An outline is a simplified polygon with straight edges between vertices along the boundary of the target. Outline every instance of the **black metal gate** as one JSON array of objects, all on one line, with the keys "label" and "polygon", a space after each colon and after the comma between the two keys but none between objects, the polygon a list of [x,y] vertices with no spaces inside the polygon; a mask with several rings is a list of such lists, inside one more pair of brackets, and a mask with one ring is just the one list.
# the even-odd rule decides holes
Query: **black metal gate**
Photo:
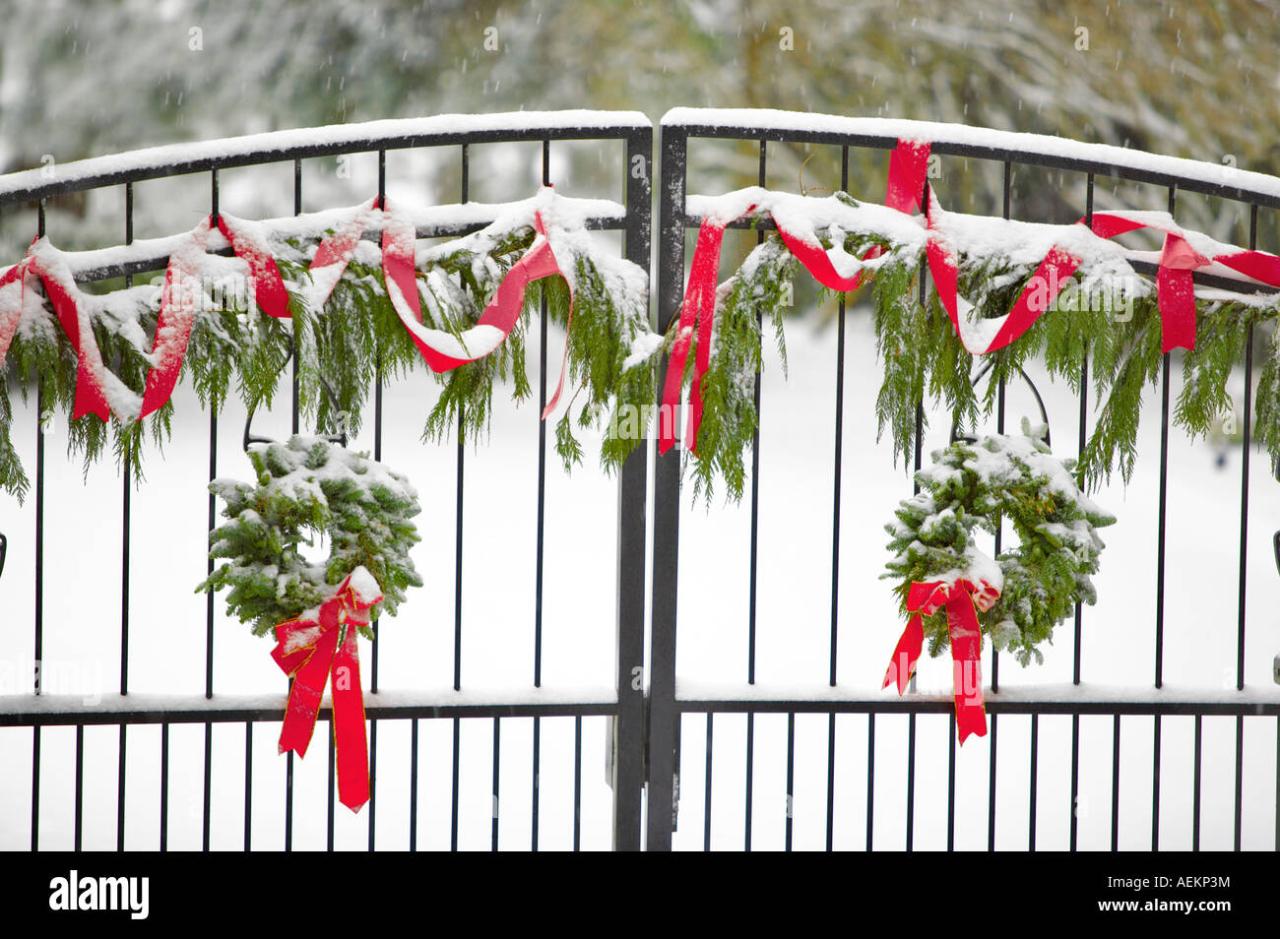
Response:
[{"label": "black metal gate", "polygon": [[[647,446],[633,453],[618,481],[615,695],[610,700],[440,701],[438,695],[397,693],[393,701],[379,700],[376,641],[368,696],[373,776],[368,847],[374,849],[379,722],[411,721],[415,781],[419,719],[452,721],[452,847],[458,848],[458,772],[461,720],[491,720],[494,749],[493,792],[498,790],[500,730],[503,718],[533,719],[532,829],[529,846],[538,849],[539,723],[543,718],[574,718],[577,738],[574,771],[574,848],[579,844],[578,798],[583,718],[611,720],[612,843],[618,850],[669,850],[676,824],[681,763],[697,768],[688,748],[680,748],[681,730],[702,715],[706,733],[704,847],[711,846],[712,734],[719,715],[745,714],[747,766],[743,847],[751,848],[755,716],[783,715],[787,722],[785,846],[792,847],[790,800],[796,779],[795,734],[797,715],[827,716],[826,848],[835,847],[837,717],[866,715],[866,847],[873,848],[877,717],[904,714],[907,720],[905,849],[915,847],[917,717],[950,714],[951,700],[914,694],[900,699],[871,693],[768,697],[747,693],[719,698],[681,696],[676,673],[681,474],[680,450],[657,458]],[[627,258],[647,268],[650,263],[652,128],[638,115],[618,115],[586,125],[570,114],[483,116],[437,127],[431,120],[352,125],[323,143],[293,143],[267,135],[209,156],[193,145],[96,164],[89,160],[47,180],[25,173],[0,179],[0,208],[36,203],[39,208],[37,234],[45,233],[45,199],[86,189],[124,187],[123,239],[133,242],[133,186],[136,181],[192,173],[209,173],[212,210],[217,213],[220,169],[272,163],[293,164],[294,213],[302,212],[302,165],[307,159],[353,153],[379,154],[379,192],[385,188],[385,153],[403,148],[458,147],[461,164],[461,202],[468,199],[470,144],[541,141],[543,181],[550,183],[552,143],[567,140],[623,141],[624,215],[593,219],[594,227],[623,230]],[[1077,803],[1081,717],[1111,717],[1113,725],[1111,845],[1117,847],[1122,718],[1150,718],[1153,732],[1151,847],[1159,848],[1161,726],[1171,716],[1195,720],[1196,837],[1198,846],[1201,727],[1204,717],[1234,717],[1234,845],[1241,848],[1244,724],[1247,719],[1273,722],[1280,750],[1280,696],[1245,688],[1246,555],[1251,519],[1248,499],[1251,399],[1244,396],[1238,582],[1234,595],[1237,654],[1235,690],[1196,698],[1161,693],[1170,404],[1168,355],[1162,373],[1159,527],[1155,540],[1154,629],[1157,664],[1150,692],[1117,698],[1086,693],[1050,698],[1000,689],[998,656],[991,664],[988,848],[996,847],[998,743],[1002,717],[1027,714],[1030,722],[1030,848],[1035,849],[1038,729],[1041,716],[1071,717],[1071,807]],[[246,745],[243,848],[251,848],[253,725],[278,720],[282,703],[215,693],[213,597],[207,603],[204,689],[185,702],[141,699],[129,689],[131,480],[126,472],[121,493],[119,693],[91,706],[41,692],[38,675],[30,694],[0,696],[0,727],[31,727],[30,847],[40,849],[41,729],[60,725],[76,729],[74,847],[81,848],[84,728],[90,724],[119,727],[116,849],[124,848],[127,743],[131,726],[161,726],[160,848],[167,847],[169,727],[204,725],[202,844],[210,848],[214,725],[243,725]],[[818,127],[804,115],[770,113],[744,122],[741,112],[678,111],[662,123],[657,266],[657,323],[665,328],[678,311],[683,289],[686,232],[699,221],[685,211],[689,143],[708,137],[756,144],[761,186],[765,184],[770,142],[836,147],[842,155],[842,188],[849,189],[849,152],[856,147],[888,151],[899,135],[868,121],[827,119]],[[1085,216],[1092,214],[1095,177],[1112,177],[1165,187],[1171,212],[1181,190],[1250,205],[1251,246],[1256,242],[1259,209],[1280,207],[1274,195],[1216,184],[1204,172],[1156,172],[1096,151],[1096,158],[1054,153],[1052,138],[1012,138],[1005,146],[975,145],[958,129],[930,125],[934,154],[993,162],[1002,169],[1004,216],[1011,217],[1011,179],[1014,166],[1048,167],[1085,176]],[[846,324],[842,299],[834,352],[836,381],[832,498],[830,659],[827,689],[837,688],[836,652],[839,641],[841,482]],[[4,623],[5,631],[32,629],[37,662],[44,642],[46,459],[43,434],[37,430],[32,537],[6,521],[9,553],[34,552],[34,623]],[[755,684],[760,485],[758,436],[752,453],[747,686]],[[453,689],[462,690],[462,597],[464,449],[456,453],[456,501]],[[540,651],[544,570],[545,427],[539,429],[534,646]],[[158,255],[89,272],[88,281],[161,269],[168,259]],[[956,759],[954,725],[948,751],[947,848],[955,848]],[[289,755],[285,789],[285,849],[292,847],[293,757]],[[335,847],[332,750],[329,765],[328,848]],[[216,473],[218,415],[209,415],[210,478]],[[1079,611],[1074,626],[1074,685],[1081,685]],[[375,395],[375,459],[381,452],[381,381]],[[420,237],[455,235],[479,226],[456,226],[417,232]],[[646,505],[650,459],[656,462],[652,519]],[[1086,380],[1081,392],[1079,441],[1087,435]],[[651,588],[647,583],[647,524],[653,523]],[[539,377],[545,400],[547,367],[544,341]],[[1077,847],[1076,815],[1071,808],[1070,848]],[[492,847],[498,847],[498,812],[494,807]],[[534,685],[541,686],[540,657],[535,657]],[[646,624],[646,590],[651,589],[649,633]],[[292,430],[300,429],[295,392]],[[1253,363],[1246,357],[1247,388]]]}]

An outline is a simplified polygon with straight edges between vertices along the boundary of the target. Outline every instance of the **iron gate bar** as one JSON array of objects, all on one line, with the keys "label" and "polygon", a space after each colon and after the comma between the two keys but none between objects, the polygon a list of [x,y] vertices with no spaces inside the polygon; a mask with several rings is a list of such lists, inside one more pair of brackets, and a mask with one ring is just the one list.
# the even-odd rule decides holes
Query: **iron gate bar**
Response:
[{"label": "iron gate bar", "polygon": [[[252,695],[219,695],[207,700],[193,698],[190,708],[152,701],[145,695],[131,694],[127,696],[106,695],[99,704],[87,704],[78,696],[0,696],[0,727],[29,727],[122,724],[134,725],[263,722],[279,722],[287,701],[286,696]],[[440,693],[383,692],[366,697],[366,713],[370,718],[393,719],[614,716],[620,711],[616,703],[605,700],[568,700],[459,703],[440,703]],[[320,707],[320,720],[328,720],[332,710],[327,702]]]},{"label": "iron gate bar", "polygon": [[[685,138],[697,138],[842,145],[867,149],[893,149],[900,138],[930,140],[932,153],[1076,171],[1179,188],[1243,202],[1280,208],[1280,180],[1268,175],[1195,160],[1164,156],[1110,145],[1080,142],[1050,135],[1004,131],[953,124],[908,120],[820,115],[802,112],[677,107],[667,112],[660,121],[660,131],[676,130]],[[1169,169],[1157,170],[1124,164],[1129,153]],[[1091,158],[1065,156],[1061,151],[1064,144],[1091,154]],[[966,142],[977,135],[989,140],[1007,141],[1008,147]],[[809,126],[817,118],[829,126],[818,130]],[[1235,186],[1209,178],[1238,181]]]},{"label": "iron gate bar", "polygon": [[[1280,715],[1280,694],[1269,698],[1249,697],[1242,700],[1206,696],[1200,698],[1164,696],[1135,697],[1125,700],[1103,697],[1089,697],[1046,699],[1036,696],[1032,686],[1021,695],[1007,691],[985,697],[985,707],[990,714],[1039,714],[1059,715],[1276,716]],[[764,698],[679,698],[674,702],[677,713],[826,713],[945,714],[954,712],[954,700],[950,695],[919,695],[892,698],[869,695],[862,697]]]},{"label": "iron gate bar", "polygon": [[[625,139],[651,132],[652,124],[642,112],[564,111],[501,112],[477,115],[440,115],[277,131],[207,142],[181,143],[65,163],[56,168],[57,179],[46,179],[42,168],[0,176],[0,207],[75,191],[100,188],[124,182],[191,174],[214,169],[249,166],[344,154],[457,145],[555,140],[592,140]],[[321,131],[329,140],[315,143],[314,135]]]}]

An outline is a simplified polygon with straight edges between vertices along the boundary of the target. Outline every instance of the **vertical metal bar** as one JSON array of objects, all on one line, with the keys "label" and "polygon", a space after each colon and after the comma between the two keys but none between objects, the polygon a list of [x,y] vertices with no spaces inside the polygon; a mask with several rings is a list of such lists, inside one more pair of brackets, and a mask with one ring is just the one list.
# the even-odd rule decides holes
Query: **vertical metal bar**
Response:
[{"label": "vertical metal bar", "polygon": [[[1082,459],[1087,440],[1088,394],[1089,369],[1088,362],[1088,347],[1086,343],[1081,365],[1078,426],[1078,460],[1083,467]],[[1082,629],[1082,602],[1076,601],[1074,613],[1073,659],[1073,684],[1079,685],[1081,680]],[[1090,172],[1087,176],[1086,209],[1085,222],[1087,228],[1092,228],[1094,205],[1094,174]],[[1078,483],[1083,487],[1084,482],[1082,469]]]},{"label": "vertical metal bar", "polygon": [[[129,637],[131,543],[131,498],[132,484],[130,463],[126,459],[122,469],[122,540],[121,563],[121,630],[119,690],[122,697],[128,693]],[[123,851],[126,808],[126,784],[127,723],[120,723],[118,734],[117,801],[117,818],[116,851]],[[133,225],[134,205],[133,183],[128,181],[125,185],[125,244],[132,244],[134,239]],[[133,275],[125,275],[125,287],[132,286]]]},{"label": "vertical metal bar", "polygon": [[[748,684],[754,685],[755,681],[757,637],[759,494],[761,387],[761,374],[754,375],[753,396],[757,421],[752,441],[751,476],[748,610]],[[750,852],[752,845],[754,730],[754,713],[747,714],[747,750],[745,815],[744,822],[744,849]],[[763,188],[766,184],[767,170],[767,140],[761,139],[759,145],[758,172],[758,185]],[[763,311],[758,308],[756,312],[758,332],[762,323]],[[765,233],[761,230],[757,232],[757,244],[763,243]]]},{"label": "vertical metal bar", "polygon": [[709,711],[706,715],[705,779],[704,784],[704,829],[703,848],[705,852],[710,850],[712,807],[713,759],[713,743],[714,713]]},{"label": "vertical metal bar", "polygon": [[409,811],[409,848],[411,852],[417,850],[418,813],[418,769],[419,747],[419,722],[416,718],[411,720],[410,794]]},{"label": "vertical metal bar", "polygon": [[[845,321],[846,307],[845,297],[842,293],[837,300],[837,335],[833,491],[833,515],[829,663],[828,684],[833,687],[837,684],[837,660],[839,605],[839,578],[841,515],[844,383],[845,361],[846,325]],[[841,191],[846,190],[848,185],[849,147],[843,145],[841,159]]]},{"label": "vertical metal bar", "polygon": [[748,711],[747,718],[745,795],[744,834],[744,851],[749,852],[752,846],[752,818],[754,771],[754,713]]},{"label": "vertical metal bar", "polygon": [[[212,698],[213,692],[214,597],[213,593],[206,593],[206,628],[205,695],[206,699]],[[211,405],[209,428],[209,464],[208,479],[210,483],[217,477],[217,436],[218,426],[216,405]],[[216,502],[215,497],[211,491],[207,498],[207,530],[212,533],[216,520]],[[214,560],[210,557],[206,559],[207,576],[212,574]]]},{"label": "vertical metal bar", "polygon": [[949,715],[948,757],[947,842],[947,851],[952,853],[955,849],[955,803],[956,781],[956,718],[954,712]]},{"label": "vertical metal bar", "polygon": [[992,713],[990,723],[989,778],[988,809],[988,851],[995,851],[996,825],[997,787],[997,768],[998,715]]},{"label": "vertical metal bar", "polygon": [[40,786],[41,746],[41,727],[37,725],[32,728],[33,733],[32,752],[32,776],[31,823],[30,828],[31,846],[30,850],[34,852],[38,850],[39,834]]},{"label": "vertical metal bar", "polygon": [[786,808],[785,831],[785,850],[791,852],[793,844],[794,789],[795,747],[795,713],[787,713],[787,754],[786,777]]},{"label": "vertical metal bar", "polygon": [[[582,715],[576,715],[575,721],[574,767],[573,780],[573,851],[578,852],[581,848],[581,781],[582,759]],[[615,787],[615,807],[618,799],[618,795]],[[639,827],[637,823],[636,831],[638,835]]]},{"label": "vertical metal bar", "polygon": [[[285,788],[285,818],[284,851],[292,851],[293,817],[293,806],[292,799],[294,776],[294,751],[289,751],[286,755]],[[295,334],[293,342],[293,355],[291,359],[291,433],[296,435],[300,432],[299,371],[299,348]],[[302,159],[294,159],[293,176],[294,216],[302,214]]]},{"label": "vertical metal bar", "polygon": [[204,722],[204,777],[202,815],[202,851],[208,852],[210,848],[211,785],[212,726],[212,722]]},{"label": "vertical metal bar", "polygon": [[375,718],[369,721],[370,727],[370,790],[367,841],[367,850],[371,852],[375,851],[376,827],[376,795],[378,722]]},{"label": "vertical metal bar", "polygon": [[1069,851],[1077,851],[1078,839],[1078,819],[1079,773],[1080,765],[1079,754],[1080,724],[1080,714],[1072,714],[1071,769]]},{"label": "vertical metal bar", "polygon": [[245,721],[245,776],[244,799],[244,825],[243,850],[247,853],[251,848],[252,816],[252,778],[253,774],[252,761],[253,725],[251,721]]},{"label": "vertical metal bar", "polygon": [[[1011,218],[1012,161],[1007,160],[1003,162],[1002,183],[1002,217],[1007,220]],[[1005,434],[1006,399],[1005,383],[1002,376],[998,383],[997,394],[997,434]],[[997,650],[993,646],[992,653],[992,666],[991,687],[993,694],[999,691],[999,668],[1000,658]],[[1002,549],[1003,519],[997,516],[994,543],[994,556],[999,557]],[[994,736],[992,746],[992,758],[994,762]]]},{"label": "vertical metal bar", "polygon": [[[1158,505],[1156,613],[1155,688],[1163,686],[1163,657],[1166,549],[1168,461],[1170,377],[1170,355],[1167,351],[1162,358],[1161,403],[1162,422],[1160,452],[1160,472]],[[1170,185],[1168,192],[1168,212],[1172,216],[1176,207],[1176,185]]]},{"label": "vertical metal bar", "polygon": [[159,850],[163,852],[167,851],[168,843],[168,832],[169,772],[169,723],[163,723],[161,727],[161,746],[160,769],[161,774],[159,811],[160,815],[160,839]]},{"label": "vertical metal bar", "polygon": [[1033,852],[1036,850],[1038,767],[1038,713],[1032,713],[1031,719],[1029,804],[1029,846],[1028,850]]},{"label": "vertical metal bar", "polygon": [[293,819],[293,802],[292,798],[294,778],[294,754],[292,750],[286,754],[285,817],[284,851],[288,852],[292,851]]},{"label": "vertical metal bar", "polygon": [[460,718],[453,718],[453,748],[451,798],[451,851],[457,852],[458,848],[459,824],[459,760],[460,736]]},{"label": "vertical metal bar", "polygon": [[1202,759],[1202,715],[1196,714],[1194,718],[1193,779],[1193,792],[1192,851],[1200,851],[1200,839]]},{"label": "vertical metal bar", "polygon": [[[465,461],[464,414],[460,404],[458,418],[458,441],[456,455],[455,542],[454,668],[453,673],[454,690],[458,692],[461,688],[462,642],[463,553],[464,547],[464,479]],[[460,755],[460,720],[455,717],[453,724],[451,815],[451,849],[457,852],[458,840],[459,795],[458,790]],[[469,144],[463,143],[460,149],[461,164],[460,201],[464,204],[469,201]]]},{"label": "vertical metal bar", "polygon": [[[121,695],[126,695],[128,687],[129,632],[130,584],[131,516],[131,470],[129,460],[124,460],[122,467],[122,531],[121,554],[121,628],[120,675],[119,686]],[[134,239],[133,227],[134,198],[132,181],[125,185],[125,244],[132,244]],[[126,288],[132,285],[132,275],[125,275]]]},{"label": "vertical metal bar", "polygon": [[1161,762],[1162,716],[1157,714],[1154,719],[1153,753],[1152,826],[1151,851],[1159,850],[1160,783]]},{"label": "vertical metal bar", "polygon": [[335,773],[336,745],[334,741],[333,720],[331,715],[328,739],[327,819],[326,848],[328,852],[334,851],[335,837]]},{"label": "vertical metal bar", "polygon": [[[204,731],[203,797],[202,804],[202,851],[209,851],[210,833],[212,726],[210,722],[205,722]],[[213,693],[214,615],[214,595],[209,591],[206,595],[206,641],[205,698],[211,700]],[[217,406],[211,402],[209,428],[209,466],[208,479],[211,484],[217,475]],[[211,172],[211,217],[215,226],[219,216],[219,186],[218,171],[215,167]],[[211,490],[207,498],[207,532],[213,532],[216,520],[216,501]],[[206,576],[211,576],[214,567],[211,555],[206,561]]]},{"label": "vertical metal bar", "polygon": [[[1070,825],[1070,851],[1076,851],[1078,846],[1078,823],[1080,714],[1072,714],[1071,808]],[[1087,344],[1082,358],[1080,379],[1077,450],[1079,463],[1083,465],[1083,457],[1087,436],[1088,370]],[[1079,686],[1081,679],[1082,619],[1082,603],[1077,601],[1074,608],[1073,623],[1073,684]],[[1087,177],[1086,207],[1085,224],[1091,229],[1093,217],[1094,189],[1094,176],[1091,172]],[[1079,481],[1083,487],[1083,473]]]},{"label": "vertical metal bar", "polygon": [[835,771],[836,745],[836,714],[832,711],[828,716],[828,745],[826,811],[826,838],[825,847],[828,852],[833,851],[834,847]]},{"label": "vertical metal bar", "polygon": [[75,788],[74,805],[74,829],[73,842],[75,851],[80,852],[82,845],[83,811],[83,751],[84,745],[83,736],[84,728],[83,724],[76,724],[75,729],[75,758],[74,781]]},{"label": "vertical metal bar", "polygon": [[[299,405],[299,376],[298,347],[295,336],[293,347],[293,355],[291,361],[291,433],[297,435],[300,430]],[[293,166],[293,211],[295,216],[302,214],[302,164],[301,159],[295,159]]]},{"label": "vertical metal bar", "polygon": [[126,812],[126,773],[127,725],[122,722],[119,726],[118,751],[117,802],[116,852],[124,851]]},{"label": "vertical metal bar", "polygon": [[[676,448],[655,457],[652,600],[649,682],[650,702],[647,792],[647,849],[670,850],[673,824],[675,759],[675,681],[681,452]],[[686,134],[678,127],[664,126],[661,131],[660,236],[658,266],[658,332],[664,333],[679,310],[685,251]],[[659,406],[659,421],[675,422],[675,415],[663,413]],[[667,363],[662,362],[657,387],[662,389]]]},{"label": "vertical metal bar", "polygon": [[[841,522],[843,427],[844,380],[846,353],[846,300],[842,293],[837,300],[836,408],[834,435],[832,567],[831,572],[831,610],[828,683],[833,688],[837,683],[839,612],[839,585]],[[835,712],[829,714],[828,729],[826,831],[826,851],[833,850],[835,767]],[[849,146],[841,146],[841,191],[848,191]]]},{"label": "vertical metal bar", "polygon": [[868,770],[866,808],[866,851],[870,853],[873,849],[874,821],[875,758],[875,728],[876,716],[875,712],[868,712],[868,752],[867,760]]},{"label": "vertical metal bar", "polygon": [[[537,419],[538,455],[536,507],[534,637],[534,687],[541,688],[543,638],[543,613],[546,486],[546,421],[541,418],[547,399],[547,347],[549,330],[546,288],[545,283],[540,286],[539,410]],[[541,744],[540,716],[533,716],[531,843],[531,850],[536,852],[538,847],[539,791]],[[550,186],[550,140],[543,139],[541,157],[542,185]],[[569,339],[567,330],[565,340],[566,346]]]},{"label": "vertical metal bar", "polygon": [[1118,834],[1120,795],[1120,765],[1121,743],[1121,716],[1117,713],[1113,719],[1112,781],[1111,830],[1111,850],[1114,854],[1118,849]]},{"label": "vertical metal bar", "polygon": [[[652,452],[652,441],[646,438],[627,458],[619,475],[617,502],[618,545],[616,575],[616,632],[615,683],[619,708],[613,722],[613,848],[618,851],[638,851],[642,843],[646,745],[645,736],[644,655],[646,623],[647,513],[648,461]],[[629,133],[626,142],[624,192],[626,207],[624,250],[627,259],[648,271],[651,258],[651,188],[650,169],[653,153],[652,130],[647,128]],[[575,800],[575,831],[580,824],[579,807]],[[576,719],[578,735],[581,730],[581,718]]]},{"label": "vertical metal bar", "polygon": [[[378,720],[372,717],[369,721],[370,745],[370,781],[367,848],[371,853],[375,850],[376,836]],[[379,462],[382,458],[384,381],[381,349],[375,363],[374,412],[374,459]],[[380,626],[380,616],[376,611],[371,620],[372,637],[370,691],[371,695],[377,695],[379,690]],[[386,149],[378,149],[378,206],[386,206]]]},{"label": "vertical metal bar", "polygon": [[492,786],[491,852],[498,851],[499,831],[500,764],[500,734],[501,718],[494,717],[493,722]]},{"label": "vertical metal bar", "polygon": [[907,794],[906,817],[905,848],[906,852],[912,852],[914,848],[914,814],[915,782],[916,716],[913,711],[909,716],[907,749],[908,753],[907,768]]},{"label": "vertical metal bar", "polygon": [[1243,752],[1243,737],[1244,727],[1242,714],[1237,714],[1236,719],[1235,785],[1234,814],[1234,850],[1240,852],[1242,845]]},{"label": "vertical metal bar", "polygon": [[[34,694],[41,694],[41,674],[43,666],[43,579],[44,544],[44,453],[45,411],[43,378],[37,377],[37,407],[35,495],[34,652]],[[41,761],[41,726],[33,726],[32,749],[32,781],[31,850],[38,850]],[[40,199],[37,208],[37,235],[42,238],[45,233],[45,201]]]},{"label": "vertical metal bar", "polygon": [[[1238,621],[1236,676],[1237,690],[1243,690],[1245,657],[1247,562],[1250,462],[1252,446],[1251,434],[1254,326],[1251,321],[1247,327],[1245,358],[1245,374],[1241,482],[1241,510],[1239,554]],[[1250,211],[1249,245],[1251,250],[1256,250],[1258,221],[1258,204],[1252,204]]]}]

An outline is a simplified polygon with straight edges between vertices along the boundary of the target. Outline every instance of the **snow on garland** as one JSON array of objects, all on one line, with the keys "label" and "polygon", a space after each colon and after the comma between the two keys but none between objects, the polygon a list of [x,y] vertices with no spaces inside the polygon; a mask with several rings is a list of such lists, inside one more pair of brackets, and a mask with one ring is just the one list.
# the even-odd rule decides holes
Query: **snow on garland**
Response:
[{"label": "snow on garland", "polygon": [[[318,437],[293,436],[284,443],[251,444],[247,453],[257,475],[254,485],[227,479],[216,479],[208,488],[224,501],[226,522],[210,533],[210,558],[222,562],[196,591],[212,592],[228,587],[227,609],[261,635],[273,630],[278,644],[271,655],[292,681],[280,741],[280,752],[292,750],[305,757],[326,684],[332,679],[333,726],[340,800],[356,811],[369,799],[369,774],[357,633],[373,638],[368,623],[376,605],[394,615],[407,587],[423,585],[408,552],[420,539],[412,519],[421,512],[416,491],[402,475]],[[305,557],[303,546],[325,539],[330,547],[328,558],[320,562]]]},{"label": "snow on garland", "polygon": [[[884,681],[904,690],[927,638],[931,656],[950,646],[955,663],[957,715],[961,742],[970,733],[985,734],[978,666],[982,633],[989,635],[996,649],[1012,653],[1023,666],[1043,659],[1039,646],[1052,638],[1053,629],[1081,603],[1095,603],[1096,593],[1092,581],[1103,544],[1095,529],[1115,523],[1115,518],[1083,494],[1074,475],[1075,461],[1054,457],[1045,441],[1045,428],[1023,421],[1021,435],[990,435],[956,442],[931,454],[932,464],[914,475],[920,491],[895,509],[896,522],[886,526],[894,556],[882,576],[895,582],[907,624]],[[980,530],[994,535],[1002,517],[1010,521],[1018,543],[993,559],[977,545]]]},{"label": "snow on garland", "polygon": [[[761,361],[759,324],[768,320],[782,349],[782,314],[797,268],[802,265],[827,289],[846,292],[873,283],[876,337],[885,372],[876,405],[880,432],[889,431],[897,454],[908,460],[915,447],[917,402],[944,401],[953,423],[969,425],[992,410],[1001,380],[1010,380],[1027,361],[1042,354],[1050,372],[1078,391],[1082,368],[1088,359],[1100,405],[1098,420],[1082,456],[1083,478],[1092,485],[1118,467],[1127,481],[1133,469],[1142,389],[1157,378],[1163,352],[1183,345],[1185,378],[1174,421],[1194,436],[1206,434],[1231,405],[1225,379],[1242,356],[1250,327],[1280,318],[1280,294],[1253,295],[1195,287],[1189,276],[1194,267],[1280,287],[1280,257],[1226,245],[1180,227],[1164,212],[1096,212],[1092,226],[1041,224],[944,212],[930,193],[925,214],[909,214],[922,200],[910,197],[918,153],[901,145],[891,161],[889,206],[862,204],[845,193],[816,198],[752,188],[713,197],[689,196],[687,212],[704,220],[680,317],[669,328],[665,343],[672,351],[665,402],[678,401],[681,383],[690,385],[690,420],[684,441],[698,459],[691,461],[696,493],[705,493],[721,478],[734,499],[742,493],[745,453],[758,422],[751,389]],[[1280,330],[1272,330],[1272,353],[1261,371],[1254,433],[1280,468]],[[779,229],[752,252],[738,271],[715,288],[720,233],[731,220],[772,218]],[[1165,232],[1166,249],[1160,254],[1128,250],[1112,239],[1143,226]],[[972,354],[991,359],[994,377],[981,401],[971,382]],[[1160,269],[1154,286],[1132,267],[1135,260],[1156,261]],[[925,304],[919,303],[919,279],[926,259],[934,288]],[[673,432],[659,444],[665,449],[675,441]]]},{"label": "snow on garland", "polygon": [[[648,328],[647,273],[606,249],[586,230],[586,218],[600,203],[563,197],[546,187],[533,198],[501,207],[495,220],[473,234],[419,250],[408,217],[370,204],[269,224],[220,216],[173,240],[165,284],[147,284],[99,295],[79,291],[64,254],[42,239],[23,262],[0,274],[0,376],[15,378],[24,395],[40,381],[46,404],[71,410],[70,447],[92,462],[104,451],[111,429],[117,454],[139,472],[144,426],[158,442],[167,438],[172,409],[168,396],[183,371],[206,406],[221,407],[234,381],[249,408],[272,400],[291,350],[297,349],[301,410],[320,432],[358,432],[371,376],[403,374],[425,359],[433,372],[446,374],[444,392],[427,422],[427,436],[444,437],[462,420],[463,437],[474,437],[488,426],[495,382],[511,380],[517,401],[531,396],[523,348],[527,316],[540,297],[526,286],[540,279],[550,316],[568,329],[562,374],[570,402],[556,428],[556,448],[567,466],[583,458],[572,427],[599,426],[619,409],[648,407],[654,396],[651,360],[661,342]],[[28,483],[9,436],[11,409],[6,382],[0,382],[0,486],[21,497]],[[638,433],[618,433],[612,419],[602,449],[605,466],[617,466],[642,439]],[[423,351],[424,342],[457,353],[444,365]],[[482,320],[499,315],[507,327],[497,333]],[[382,244],[361,239],[361,232],[383,230]],[[235,258],[206,253],[231,246]],[[36,284],[43,285],[54,310],[48,310]],[[387,272],[399,279],[388,293]]]}]

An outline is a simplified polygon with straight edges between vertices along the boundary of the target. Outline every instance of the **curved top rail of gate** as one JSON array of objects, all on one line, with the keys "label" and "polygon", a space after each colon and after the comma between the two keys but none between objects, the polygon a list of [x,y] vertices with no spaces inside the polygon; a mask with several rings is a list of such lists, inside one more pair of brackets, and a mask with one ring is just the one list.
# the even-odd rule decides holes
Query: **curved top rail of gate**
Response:
[{"label": "curved top rail of gate", "polygon": [[625,138],[635,131],[653,127],[647,115],[633,111],[562,110],[476,114],[451,114],[283,130],[212,140],[164,145],[0,175],[0,206],[127,182],[210,170],[366,151],[476,143],[580,139]]},{"label": "curved top rail of gate", "polygon": [[933,152],[1079,171],[1180,188],[1244,202],[1280,208],[1280,178],[1221,164],[1157,154],[1112,145],[1082,142],[1058,136],[1008,131],[958,124],[898,119],[841,116],[765,109],[676,108],[667,112],[660,121],[663,128],[678,128],[691,137],[720,137],[853,145],[891,150],[900,138],[930,140]]}]

